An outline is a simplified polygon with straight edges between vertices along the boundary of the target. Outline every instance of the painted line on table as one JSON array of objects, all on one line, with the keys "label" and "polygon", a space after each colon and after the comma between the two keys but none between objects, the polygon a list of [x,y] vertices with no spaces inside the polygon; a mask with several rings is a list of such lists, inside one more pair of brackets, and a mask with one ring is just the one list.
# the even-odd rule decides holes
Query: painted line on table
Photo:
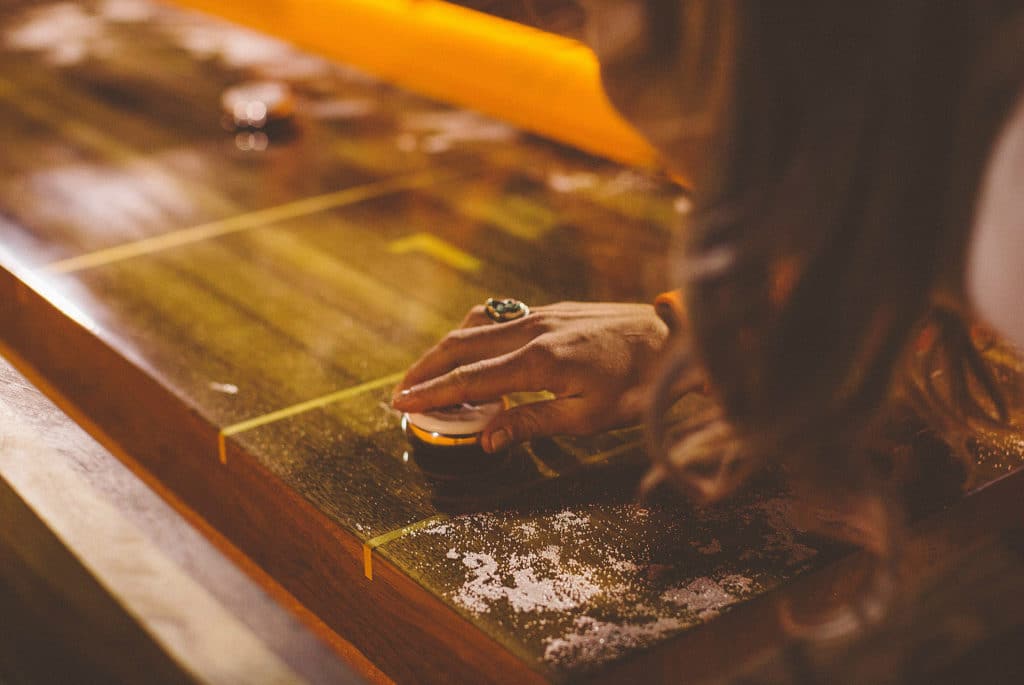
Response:
[{"label": "painted line on table", "polygon": [[357,203],[397,192],[427,185],[443,180],[445,176],[430,172],[419,172],[412,174],[370,183],[295,201],[269,208],[246,213],[229,218],[198,225],[92,252],[51,263],[44,268],[48,272],[66,274],[93,268],[214,238]]},{"label": "painted line on table", "polygon": [[369,580],[373,580],[372,565],[373,551],[385,544],[393,541],[408,534],[425,528],[432,524],[450,519],[447,514],[437,514],[367,540],[363,545],[364,575]]},{"label": "painted line on table", "polygon": [[561,474],[543,461],[534,451],[529,443],[525,443],[523,447],[525,451],[542,477],[546,479],[553,479],[559,477]]},{"label": "painted line on table", "polygon": [[583,458],[579,460],[581,464],[592,464],[607,459],[611,458],[643,446],[644,439],[637,439],[619,445]]},{"label": "painted line on table", "polygon": [[471,273],[479,271],[482,263],[479,259],[444,240],[434,235],[420,232],[392,241],[388,248],[390,252],[397,254],[404,254],[414,252],[425,254],[453,268],[463,272]]},{"label": "painted line on table", "polygon": [[395,384],[404,376],[404,372],[399,372],[296,404],[222,428],[218,435],[218,451],[221,464],[227,464],[226,443],[226,438],[239,433],[247,431],[340,401],[352,398],[364,393],[390,385]]}]

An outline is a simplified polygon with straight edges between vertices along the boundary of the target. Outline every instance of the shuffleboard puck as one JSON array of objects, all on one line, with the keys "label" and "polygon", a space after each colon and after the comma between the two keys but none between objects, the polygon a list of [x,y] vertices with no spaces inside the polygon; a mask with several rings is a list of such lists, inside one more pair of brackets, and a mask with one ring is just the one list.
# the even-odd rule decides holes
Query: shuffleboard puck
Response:
[{"label": "shuffleboard puck", "polygon": [[422,413],[408,413],[403,416],[402,425],[407,436],[420,442],[435,447],[454,447],[478,445],[481,432],[502,409],[504,405],[500,400],[478,404],[464,403]]}]

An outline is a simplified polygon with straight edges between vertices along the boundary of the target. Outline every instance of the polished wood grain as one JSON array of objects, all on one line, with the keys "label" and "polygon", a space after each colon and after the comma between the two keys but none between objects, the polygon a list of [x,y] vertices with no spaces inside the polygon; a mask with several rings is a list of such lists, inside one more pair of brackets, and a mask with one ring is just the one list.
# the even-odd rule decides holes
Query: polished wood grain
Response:
[{"label": "polished wood grain", "polygon": [[[640,505],[633,494],[645,464],[637,428],[585,439],[542,440],[501,457],[441,455],[412,450],[387,403],[397,374],[487,295],[517,296],[534,305],[571,298],[647,301],[670,283],[667,267],[680,192],[667,183],[539,140],[470,113],[446,108],[206,18],[140,2],[136,15],[111,14],[112,3],[13,3],[2,10],[0,109],[5,148],[0,179],[0,336],[5,354],[33,376],[92,433],[246,554],[310,612],[400,682],[543,682],[597,678],[648,658],[673,681],[671,651],[730,609],[738,617],[749,602],[832,560],[843,551],[806,535],[788,523],[789,501],[778,485],[767,481],[727,506],[698,512],[671,495]],[[266,138],[222,129],[218,100],[221,89],[245,79],[284,78],[297,93],[297,117],[292,130]],[[992,462],[1019,464],[1020,445],[1001,446]],[[55,26],[80,27],[33,44],[34,33]],[[722,651],[714,663],[727,666],[736,656]],[[76,49],[54,54],[52,46],[67,43]]]}]

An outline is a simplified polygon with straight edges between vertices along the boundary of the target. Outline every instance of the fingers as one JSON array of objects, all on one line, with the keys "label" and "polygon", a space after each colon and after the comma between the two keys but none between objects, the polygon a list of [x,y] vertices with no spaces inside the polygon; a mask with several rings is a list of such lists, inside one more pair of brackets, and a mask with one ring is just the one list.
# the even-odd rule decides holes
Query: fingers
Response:
[{"label": "fingers", "polygon": [[455,329],[411,366],[396,390],[397,392],[445,374],[461,366],[506,354],[522,347],[531,341],[539,332],[535,327],[524,320],[498,325],[491,323],[486,325]]},{"label": "fingers", "polygon": [[493,400],[505,394],[514,392],[550,389],[553,376],[551,366],[529,345],[500,356],[476,361],[458,366],[452,370],[401,391],[392,402],[396,410],[417,412],[465,402],[477,402]]},{"label": "fingers", "polygon": [[459,326],[459,328],[466,328],[490,325],[494,323],[487,315],[483,305],[476,305],[470,309]]},{"label": "fingers", "polygon": [[485,430],[481,436],[481,445],[486,452],[493,453],[513,444],[537,438],[560,434],[580,434],[588,431],[587,418],[587,403],[585,399],[572,397],[533,403],[514,407],[499,414]]}]

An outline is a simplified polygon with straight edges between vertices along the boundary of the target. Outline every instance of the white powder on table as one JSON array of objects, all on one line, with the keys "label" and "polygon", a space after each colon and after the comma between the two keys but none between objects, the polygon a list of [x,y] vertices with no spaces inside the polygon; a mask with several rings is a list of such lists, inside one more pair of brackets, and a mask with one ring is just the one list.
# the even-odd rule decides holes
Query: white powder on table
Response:
[{"label": "white powder on table", "polygon": [[667,590],[661,595],[662,600],[678,605],[696,613],[701,618],[708,617],[736,601],[735,597],[725,590],[721,585],[710,578],[700,577],[685,585]]},{"label": "white powder on table", "polygon": [[[468,578],[454,594],[453,599],[458,605],[476,614],[488,613],[495,602],[506,600],[515,612],[566,611],[577,608],[600,593],[601,589],[592,579],[590,570],[570,561],[562,563],[558,548],[551,546],[539,553],[514,554],[501,563],[491,554],[476,552],[462,554],[462,563],[470,570]],[[448,558],[459,558],[454,549],[448,552]]]}]

